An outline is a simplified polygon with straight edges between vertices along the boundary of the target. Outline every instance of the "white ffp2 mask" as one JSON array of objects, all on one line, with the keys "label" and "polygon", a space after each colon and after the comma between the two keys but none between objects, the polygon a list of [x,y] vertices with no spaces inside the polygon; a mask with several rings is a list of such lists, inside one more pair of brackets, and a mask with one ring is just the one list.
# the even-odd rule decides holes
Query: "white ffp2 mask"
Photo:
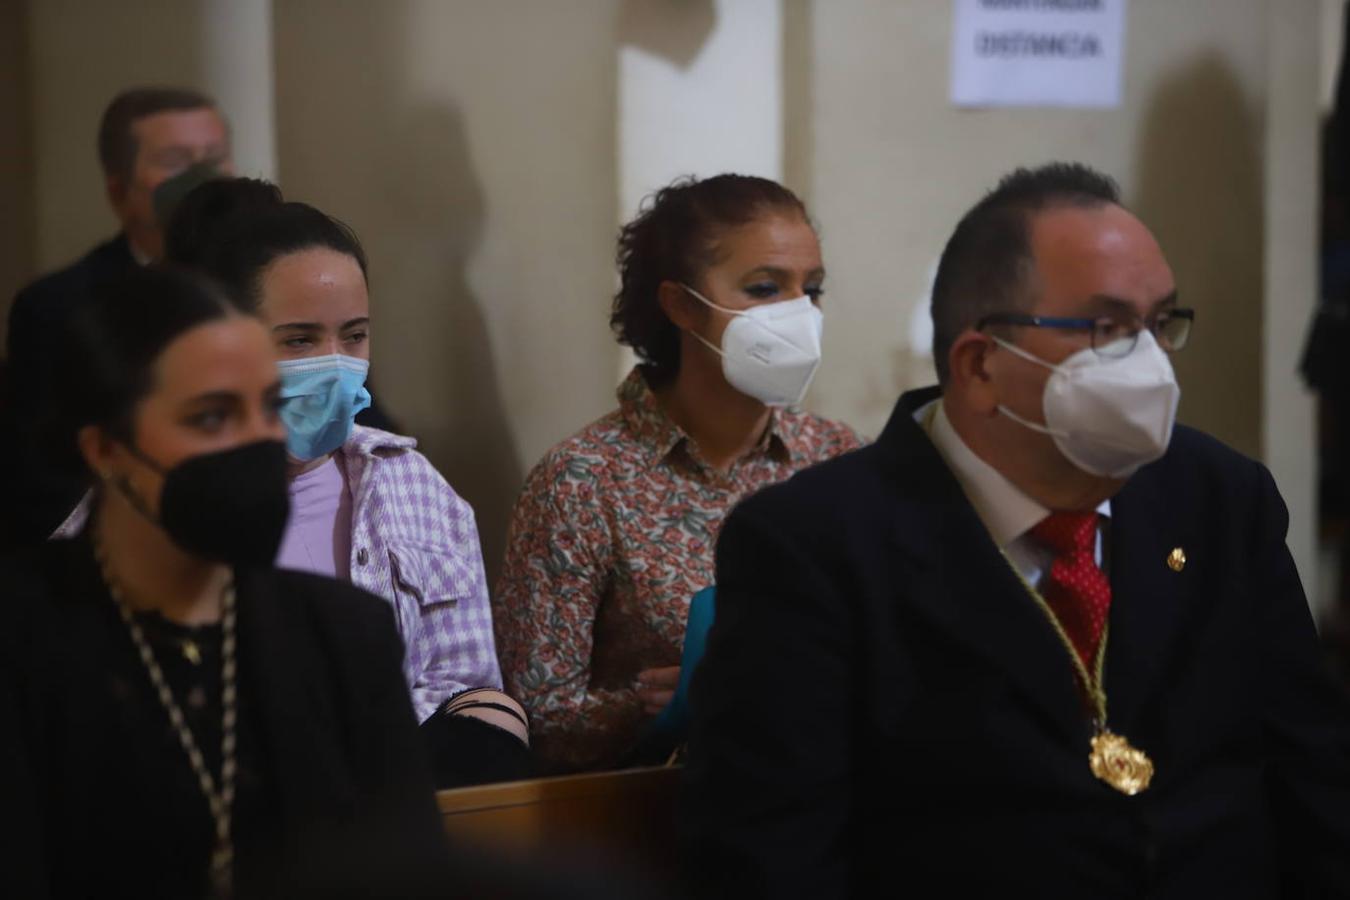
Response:
[{"label": "white ffp2 mask", "polygon": [[782,407],[793,406],[801,402],[820,363],[823,315],[808,296],[761,305],[745,310],[732,310],[715,304],[689,286],[681,285],[687,292],[708,306],[734,316],[723,332],[720,348],[694,332],[688,332],[706,346],[721,356],[724,376],[733,387],[769,406]]},{"label": "white ffp2 mask", "polygon": [[1042,394],[1044,426],[1021,417],[1000,404],[1000,413],[1028,428],[1051,436],[1061,453],[1078,468],[1097,477],[1127,478],[1141,467],[1160,458],[1167,450],[1174,426],[1180,392],[1170,360],[1147,329],[1139,333],[1136,346],[1125,357],[1107,358],[1087,348],[1054,365],[998,337],[992,338],[1006,350],[1052,371]]}]

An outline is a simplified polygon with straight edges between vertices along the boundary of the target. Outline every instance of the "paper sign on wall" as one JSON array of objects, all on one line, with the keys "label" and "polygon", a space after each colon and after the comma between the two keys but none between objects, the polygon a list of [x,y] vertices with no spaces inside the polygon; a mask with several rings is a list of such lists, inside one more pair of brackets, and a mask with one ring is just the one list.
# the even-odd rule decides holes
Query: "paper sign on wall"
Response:
[{"label": "paper sign on wall", "polygon": [[957,106],[1026,106],[1111,107],[1120,104],[1126,0],[954,0],[951,100]]}]

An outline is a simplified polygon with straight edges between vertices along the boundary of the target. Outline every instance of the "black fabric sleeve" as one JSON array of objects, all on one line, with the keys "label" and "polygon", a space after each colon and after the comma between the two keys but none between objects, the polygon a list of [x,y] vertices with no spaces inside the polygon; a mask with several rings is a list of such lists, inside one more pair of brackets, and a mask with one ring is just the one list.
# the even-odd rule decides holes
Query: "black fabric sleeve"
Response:
[{"label": "black fabric sleeve", "polygon": [[[59,313],[68,313],[74,308],[64,297],[56,296],[41,282],[19,292],[10,311],[3,395],[0,399],[0,497],[0,548],[5,550],[44,542],[75,508],[88,486],[75,448],[74,435],[65,429],[56,385],[63,370],[60,360],[61,332],[66,323]],[[72,284],[73,279],[66,278],[58,284]]]},{"label": "black fabric sleeve", "polygon": [[[402,669],[403,644],[394,626],[392,612],[386,604],[380,603],[378,608],[362,609],[372,621],[361,628],[358,636],[368,661],[364,675],[366,689],[357,710],[362,719],[352,723],[360,752],[356,756],[362,789],[372,804],[372,812],[381,817],[387,817],[415,833],[433,833],[440,840],[441,828],[433,797],[434,789],[426,749],[419,734],[408,688]],[[360,692],[362,684],[356,683],[353,688]]]},{"label": "black fabric sleeve", "polygon": [[850,606],[814,561],[815,540],[793,533],[794,523],[811,518],[794,509],[787,516],[760,496],[732,512],[717,547],[717,610],[706,653],[692,684],[691,722],[681,836],[686,879],[695,896],[725,897],[832,898],[850,891],[848,856],[851,796],[850,681]]},{"label": "black fabric sleeve", "polygon": [[306,835],[297,864],[296,881],[307,886],[306,896],[339,898],[376,896],[421,897],[443,896],[446,884],[454,884],[447,840],[436,806],[432,776],[401,667],[403,650],[389,605],[352,586],[324,579],[308,579],[304,586],[315,623],[326,633],[324,639],[341,679],[348,760],[359,796],[359,806],[349,817]]},{"label": "black fabric sleeve", "polygon": [[1286,896],[1350,896],[1350,705],[1342,687],[1333,680],[1324,662],[1299,576],[1285,541],[1289,514],[1267,469],[1255,464],[1258,502],[1254,523],[1253,556],[1261,583],[1257,596],[1263,602],[1261,626],[1266,662],[1262,675],[1268,782]]},{"label": "black fabric sleeve", "polygon": [[[447,789],[475,785],[519,780],[534,777],[536,771],[529,748],[512,733],[495,725],[470,716],[447,714],[443,707],[421,724],[419,730],[428,747],[437,789]],[[514,715],[514,711],[500,704],[471,704],[477,706],[489,706]]]},{"label": "black fabric sleeve", "polygon": [[28,721],[20,697],[22,680],[16,670],[14,648],[6,641],[0,641],[0,722],[5,724],[0,729],[0,795],[11,826],[0,844],[0,870],[5,896],[41,899],[50,896],[45,846],[46,816],[38,795],[39,775],[33,764],[33,753],[29,743],[34,737],[24,723]]}]

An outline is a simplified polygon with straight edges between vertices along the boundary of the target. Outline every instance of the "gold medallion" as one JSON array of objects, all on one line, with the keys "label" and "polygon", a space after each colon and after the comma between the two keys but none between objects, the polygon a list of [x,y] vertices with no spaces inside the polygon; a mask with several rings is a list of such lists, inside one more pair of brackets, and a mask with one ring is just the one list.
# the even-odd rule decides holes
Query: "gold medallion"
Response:
[{"label": "gold medallion", "polygon": [[[1127,796],[1137,795],[1148,788],[1154,774],[1154,764],[1144,752],[1132,746],[1127,739],[1108,730],[1105,726],[1107,720],[1107,700],[1103,676],[1109,625],[1104,626],[1097,648],[1092,672],[1081,657],[1056,614],[1042,595],[1031,584],[1005,552],[1004,557],[1029,595],[1045,615],[1067,653],[1085,698],[1095,714],[1093,718],[1095,733],[1091,740],[1090,769],[1095,777]],[[1180,572],[1187,564],[1184,548],[1175,547],[1166,561],[1173,571]]]},{"label": "gold medallion", "polygon": [[1175,547],[1169,554],[1167,558],[1167,565],[1172,571],[1180,573],[1185,568],[1187,561],[1187,557],[1183,547]]},{"label": "gold medallion", "polygon": [[1089,760],[1092,772],[1100,780],[1128,796],[1133,796],[1148,788],[1154,773],[1153,763],[1144,752],[1135,748],[1123,737],[1103,729],[1092,738]]}]

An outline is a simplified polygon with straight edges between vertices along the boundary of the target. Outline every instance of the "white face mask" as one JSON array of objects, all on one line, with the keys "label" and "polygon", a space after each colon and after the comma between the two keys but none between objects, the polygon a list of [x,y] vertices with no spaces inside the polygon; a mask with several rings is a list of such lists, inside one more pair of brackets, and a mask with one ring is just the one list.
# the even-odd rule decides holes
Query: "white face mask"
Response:
[{"label": "white face mask", "polygon": [[1134,350],[1121,358],[1106,358],[1089,348],[1078,352],[1055,366],[995,336],[993,340],[1014,354],[1051,370],[1042,397],[1045,426],[1026,420],[1000,404],[999,412],[1028,428],[1051,436],[1061,453],[1078,468],[1095,476],[1122,479],[1165,454],[1174,426],[1180,391],[1169,359],[1148,330],[1142,330]]},{"label": "white face mask", "polygon": [[808,296],[757,306],[747,310],[733,310],[718,306],[688,286],[682,285],[687,292],[707,305],[733,316],[723,332],[720,349],[693,331],[688,332],[706,346],[721,356],[724,376],[733,387],[769,406],[783,407],[796,405],[802,400],[820,363],[823,315]]}]

